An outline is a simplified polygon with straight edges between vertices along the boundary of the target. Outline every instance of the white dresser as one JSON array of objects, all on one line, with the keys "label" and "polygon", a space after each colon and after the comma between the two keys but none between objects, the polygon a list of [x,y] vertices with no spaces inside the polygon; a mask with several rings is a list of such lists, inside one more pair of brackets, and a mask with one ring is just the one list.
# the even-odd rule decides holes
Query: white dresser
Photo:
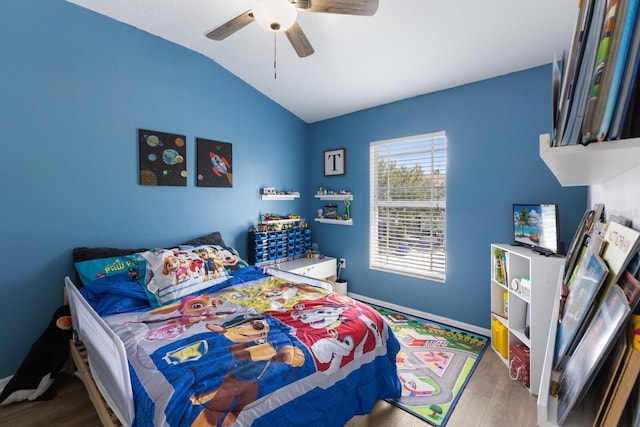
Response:
[{"label": "white dresser", "polygon": [[332,281],[336,279],[337,260],[333,257],[325,257],[321,259],[317,257],[311,258],[300,258],[293,260],[280,263],[277,264],[277,268],[286,271],[301,275],[319,279],[326,279]]}]

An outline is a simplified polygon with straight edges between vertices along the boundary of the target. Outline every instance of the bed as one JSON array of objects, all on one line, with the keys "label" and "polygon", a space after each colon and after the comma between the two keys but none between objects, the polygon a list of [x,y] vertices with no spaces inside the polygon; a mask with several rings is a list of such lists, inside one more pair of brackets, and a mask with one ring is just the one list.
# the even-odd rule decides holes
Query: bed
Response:
[{"label": "bed", "polygon": [[[396,356],[399,344],[389,327],[375,310],[360,302],[334,292],[331,283],[277,270],[246,265],[232,248],[195,241],[167,249],[106,251],[114,257],[95,258],[105,255],[104,248],[84,256],[74,249],[74,261],[80,277],[64,278],[77,340],[72,345],[72,353],[78,354],[78,341],[85,348],[90,369],[78,369],[88,376],[85,385],[95,384],[100,393],[99,399],[92,398],[100,414],[105,412],[98,402],[103,398],[115,417],[101,416],[103,423],[111,425],[111,418],[126,426],[206,426],[343,425],[355,415],[369,413],[377,400],[399,397],[401,389],[396,370]],[[237,256],[232,265],[219,260],[209,266],[195,255],[203,246]],[[186,262],[165,277],[164,259],[173,255],[191,258],[195,266]],[[102,264],[102,271],[83,277],[78,267],[82,264]],[[177,292],[189,273],[194,280]]]}]

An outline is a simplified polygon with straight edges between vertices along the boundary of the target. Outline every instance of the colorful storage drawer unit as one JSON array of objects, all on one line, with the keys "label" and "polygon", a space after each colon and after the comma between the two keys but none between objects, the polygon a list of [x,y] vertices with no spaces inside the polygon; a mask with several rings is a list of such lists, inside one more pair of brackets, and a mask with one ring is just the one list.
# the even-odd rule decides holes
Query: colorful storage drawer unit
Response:
[{"label": "colorful storage drawer unit", "polygon": [[248,255],[248,262],[259,266],[283,261],[290,260],[304,256],[311,248],[311,230],[307,228],[295,227],[286,230],[270,231],[262,231],[250,230],[249,234]]}]

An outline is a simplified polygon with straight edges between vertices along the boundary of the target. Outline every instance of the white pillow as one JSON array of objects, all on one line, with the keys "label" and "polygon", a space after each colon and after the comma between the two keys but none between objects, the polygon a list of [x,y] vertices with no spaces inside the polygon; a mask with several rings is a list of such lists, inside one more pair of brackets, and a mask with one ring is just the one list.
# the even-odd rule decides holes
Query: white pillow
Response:
[{"label": "white pillow", "polygon": [[146,291],[152,306],[157,307],[174,301],[227,280],[229,276],[223,265],[216,263],[213,268],[209,265],[205,268],[203,260],[195,253],[188,250],[182,250],[178,248],[166,249],[158,248],[141,253],[140,256],[147,261],[145,280]]}]

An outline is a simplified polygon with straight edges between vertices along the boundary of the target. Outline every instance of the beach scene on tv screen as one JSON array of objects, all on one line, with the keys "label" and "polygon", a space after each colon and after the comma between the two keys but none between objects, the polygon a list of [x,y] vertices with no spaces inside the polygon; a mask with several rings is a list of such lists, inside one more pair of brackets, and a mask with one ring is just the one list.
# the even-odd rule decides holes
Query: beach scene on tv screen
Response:
[{"label": "beach scene on tv screen", "polygon": [[514,233],[515,241],[526,245],[540,247],[555,250],[556,242],[555,206],[551,205],[514,205]]}]

